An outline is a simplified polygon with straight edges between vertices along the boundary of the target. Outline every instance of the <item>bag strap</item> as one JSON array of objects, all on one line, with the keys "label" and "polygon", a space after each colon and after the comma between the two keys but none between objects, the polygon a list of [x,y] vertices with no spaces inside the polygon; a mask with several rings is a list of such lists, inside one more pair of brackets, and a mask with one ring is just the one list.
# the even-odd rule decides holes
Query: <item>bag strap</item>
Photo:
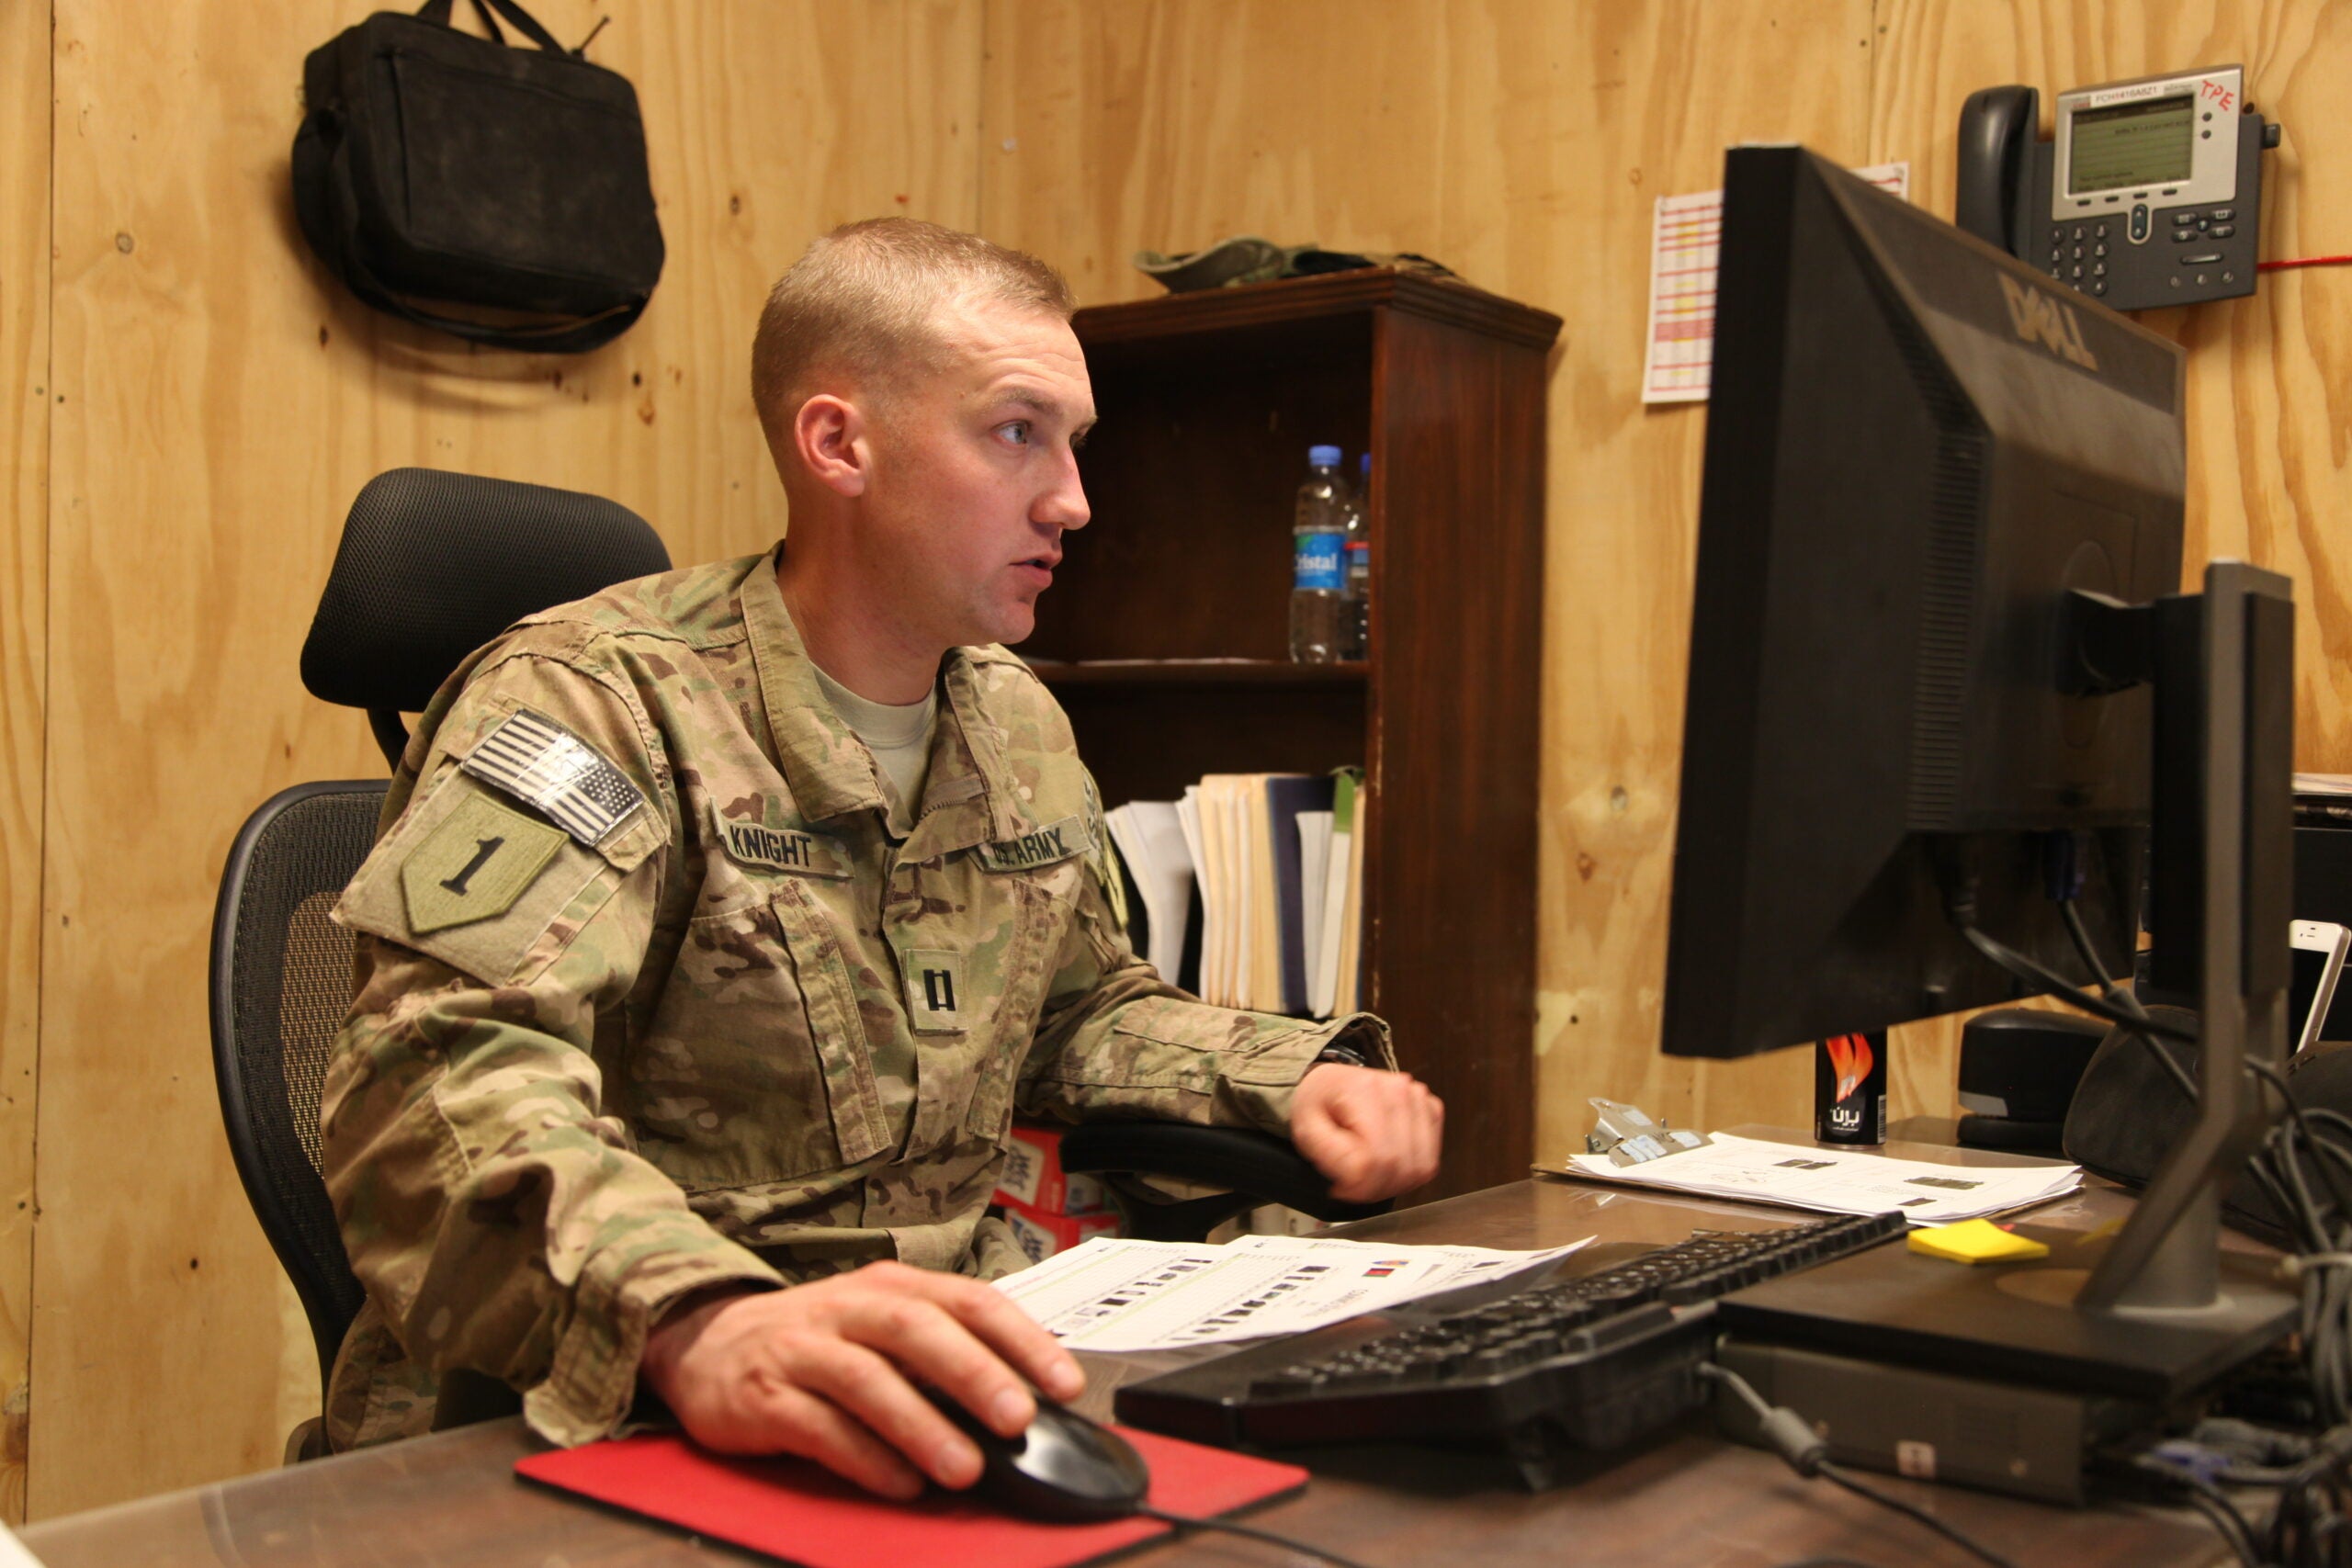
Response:
[{"label": "bag strap", "polygon": [[[561,55],[577,55],[580,51],[565,50],[551,33],[514,0],[471,0],[492,41],[503,46],[507,41],[496,17],[502,15],[519,31],[545,51]],[[453,27],[453,0],[426,0],[415,15],[423,21],[447,28]]]}]

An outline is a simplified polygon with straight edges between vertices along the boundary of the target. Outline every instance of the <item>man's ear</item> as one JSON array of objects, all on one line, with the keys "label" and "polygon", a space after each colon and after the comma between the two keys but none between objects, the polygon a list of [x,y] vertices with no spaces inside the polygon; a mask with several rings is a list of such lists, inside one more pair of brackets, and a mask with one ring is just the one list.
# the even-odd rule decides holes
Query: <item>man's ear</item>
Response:
[{"label": "man's ear", "polygon": [[790,434],[799,466],[820,484],[844,497],[862,496],[870,477],[871,455],[865,415],[855,402],[829,393],[809,397],[796,412]]}]

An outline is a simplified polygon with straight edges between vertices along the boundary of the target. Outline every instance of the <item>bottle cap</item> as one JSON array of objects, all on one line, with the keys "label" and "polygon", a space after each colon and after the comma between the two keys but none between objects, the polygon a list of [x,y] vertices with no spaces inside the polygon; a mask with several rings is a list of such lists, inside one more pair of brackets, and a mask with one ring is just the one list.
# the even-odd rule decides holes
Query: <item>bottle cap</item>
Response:
[{"label": "bottle cap", "polygon": [[1310,466],[1337,468],[1341,460],[1341,450],[1338,446],[1325,445],[1310,446],[1308,456]]}]

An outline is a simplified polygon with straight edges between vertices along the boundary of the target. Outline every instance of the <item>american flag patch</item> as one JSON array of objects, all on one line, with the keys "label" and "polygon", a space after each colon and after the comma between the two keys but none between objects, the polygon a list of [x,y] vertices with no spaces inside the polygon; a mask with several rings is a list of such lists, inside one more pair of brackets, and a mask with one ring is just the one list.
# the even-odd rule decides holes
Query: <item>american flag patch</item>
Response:
[{"label": "american flag patch", "polygon": [[560,726],[527,709],[519,709],[496,727],[461,762],[461,768],[536,807],[583,845],[594,847],[645,805],[643,795],[627,776],[599,752]]}]

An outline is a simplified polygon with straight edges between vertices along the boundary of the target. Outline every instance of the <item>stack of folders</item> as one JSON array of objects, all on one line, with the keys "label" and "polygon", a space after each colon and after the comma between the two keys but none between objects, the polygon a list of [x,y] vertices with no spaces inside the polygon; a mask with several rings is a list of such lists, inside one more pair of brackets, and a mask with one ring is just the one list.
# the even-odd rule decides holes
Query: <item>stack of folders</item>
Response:
[{"label": "stack of folders", "polygon": [[1359,769],[1331,774],[1212,774],[1187,790],[1180,802],[1128,802],[1105,814],[1110,831],[1129,879],[1131,935],[1136,949],[1165,976],[1217,1006],[1326,1018],[1359,1008],[1363,854],[1370,799]]}]

